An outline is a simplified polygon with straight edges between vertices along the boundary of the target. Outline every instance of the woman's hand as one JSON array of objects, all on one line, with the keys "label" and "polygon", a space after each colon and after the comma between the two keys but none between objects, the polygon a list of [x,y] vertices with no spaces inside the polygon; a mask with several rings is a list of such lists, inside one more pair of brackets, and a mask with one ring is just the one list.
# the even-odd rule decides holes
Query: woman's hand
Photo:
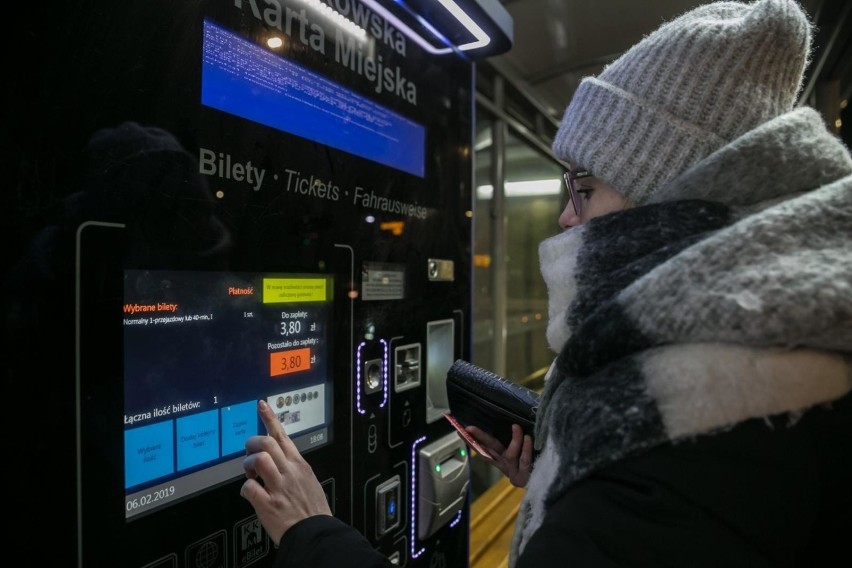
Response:
[{"label": "woman's hand", "polygon": [[518,424],[513,424],[512,429],[512,439],[508,447],[504,447],[500,441],[475,426],[468,426],[464,429],[491,454],[481,454],[484,459],[499,469],[510,481],[514,486],[525,487],[529,479],[532,461],[532,438],[528,435],[524,435],[522,429]]},{"label": "woman's hand", "polygon": [[258,435],[250,437],[246,443],[247,456],[243,463],[247,478],[241,489],[241,495],[252,504],[261,523],[273,541],[277,546],[286,531],[301,520],[317,515],[332,515],[325,494],[310,465],[306,462],[284,430],[275,413],[264,400],[258,402],[258,412],[268,432],[268,436]]}]

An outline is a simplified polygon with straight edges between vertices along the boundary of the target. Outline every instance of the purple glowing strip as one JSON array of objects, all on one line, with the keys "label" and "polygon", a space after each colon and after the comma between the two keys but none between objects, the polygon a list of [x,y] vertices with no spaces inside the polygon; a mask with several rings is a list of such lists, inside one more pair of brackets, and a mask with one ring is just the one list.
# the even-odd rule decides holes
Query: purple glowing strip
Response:
[{"label": "purple glowing strip", "polygon": [[383,339],[379,340],[383,345],[384,352],[383,359],[383,401],[380,405],[381,409],[387,404],[388,400],[389,382],[388,378],[389,372],[389,347],[388,342]]},{"label": "purple glowing strip", "polygon": [[362,371],[361,358],[361,350],[365,343],[364,341],[357,347],[356,364],[356,407],[359,414],[363,415],[367,413],[361,406],[361,375]]},{"label": "purple glowing strip", "polygon": [[417,463],[416,458],[416,448],[418,444],[424,441],[427,437],[423,436],[415,440],[412,446],[411,459],[411,478],[412,482],[411,489],[411,504],[410,508],[411,514],[411,559],[419,557],[425,550],[425,547],[415,551],[416,529],[416,513],[415,504]]},{"label": "purple glowing strip", "polygon": [[457,515],[454,520],[450,523],[450,528],[454,527],[458,524],[461,519],[462,515],[462,510],[459,510],[458,514]]}]

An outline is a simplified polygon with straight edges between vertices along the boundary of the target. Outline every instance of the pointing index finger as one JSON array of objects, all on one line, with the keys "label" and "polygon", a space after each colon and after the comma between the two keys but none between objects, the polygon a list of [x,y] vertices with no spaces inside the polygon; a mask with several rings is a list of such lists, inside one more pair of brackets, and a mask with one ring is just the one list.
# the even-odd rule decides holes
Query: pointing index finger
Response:
[{"label": "pointing index finger", "polygon": [[293,451],[297,452],[294,444],[285,431],[283,425],[279,422],[278,417],[265,400],[258,401],[258,412],[266,428],[269,435],[276,440],[286,455],[290,455]]}]

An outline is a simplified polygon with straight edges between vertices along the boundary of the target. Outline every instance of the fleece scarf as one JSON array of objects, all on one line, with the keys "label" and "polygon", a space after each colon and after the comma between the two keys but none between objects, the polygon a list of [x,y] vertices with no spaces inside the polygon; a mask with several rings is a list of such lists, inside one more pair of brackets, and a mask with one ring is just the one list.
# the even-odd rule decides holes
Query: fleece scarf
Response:
[{"label": "fleece scarf", "polygon": [[852,159],[843,144],[825,129],[817,112],[800,108],[759,127],[717,151],[661,190],[659,201],[605,215],[542,242],[539,256],[549,295],[548,342],[558,354],[548,374],[536,425],[535,445],[539,451],[518,516],[510,558],[512,566],[554,502],[575,483],[596,470],[656,446],[714,434],[751,418],[788,414],[790,427],[807,408],[828,404],[852,390]]}]

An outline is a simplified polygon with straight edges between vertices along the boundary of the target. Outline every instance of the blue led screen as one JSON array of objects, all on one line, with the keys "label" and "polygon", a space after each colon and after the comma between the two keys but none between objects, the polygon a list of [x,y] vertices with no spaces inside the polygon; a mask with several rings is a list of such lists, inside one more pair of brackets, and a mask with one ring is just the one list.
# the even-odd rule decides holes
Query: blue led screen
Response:
[{"label": "blue led screen", "polygon": [[279,56],[205,19],[204,32],[201,101],[204,105],[341,150],[420,177],[424,177],[425,145],[425,131],[424,127],[316,73]]}]

